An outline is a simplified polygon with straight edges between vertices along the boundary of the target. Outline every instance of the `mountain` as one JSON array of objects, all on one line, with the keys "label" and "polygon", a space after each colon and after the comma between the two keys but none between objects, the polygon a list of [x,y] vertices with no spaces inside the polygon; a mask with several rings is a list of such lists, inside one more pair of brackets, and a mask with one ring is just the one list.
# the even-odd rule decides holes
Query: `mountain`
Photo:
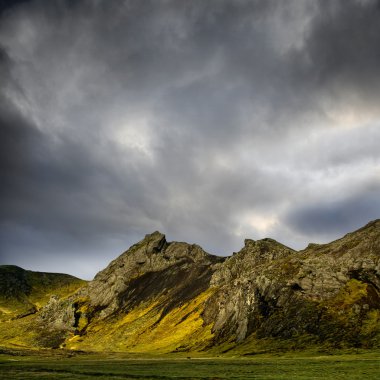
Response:
[{"label": "mountain", "polygon": [[[90,282],[82,285],[74,294],[52,287],[46,294],[54,294],[44,305],[40,304],[33,313],[5,321],[0,328],[0,345],[7,346],[22,345],[28,347],[64,347],[68,349],[103,351],[154,352],[207,351],[214,354],[228,351],[240,354],[247,354],[276,349],[300,349],[312,346],[338,348],[347,347],[380,348],[380,220],[375,220],[362,228],[328,244],[311,244],[303,251],[295,251],[271,239],[245,240],[242,250],[226,258],[210,255],[197,245],[178,242],[167,242],[164,235],[158,232],[148,235],[113,261]],[[14,285],[7,287],[8,297],[16,298],[28,294],[27,298],[34,306],[32,294],[22,280],[22,276],[14,277]]]}]

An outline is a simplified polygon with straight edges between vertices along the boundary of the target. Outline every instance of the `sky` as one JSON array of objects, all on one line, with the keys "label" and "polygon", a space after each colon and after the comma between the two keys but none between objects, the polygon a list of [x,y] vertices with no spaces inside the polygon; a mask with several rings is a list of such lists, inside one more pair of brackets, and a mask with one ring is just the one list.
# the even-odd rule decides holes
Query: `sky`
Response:
[{"label": "sky", "polygon": [[49,0],[0,0],[0,262],[38,271],[63,272],[89,279],[130,246],[155,230],[165,233],[168,241],[196,243],[212,254],[229,255],[243,247],[245,238],[258,239],[271,237],[295,249],[304,249],[309,242],[322,243],[332,241],[380,216],[380,1],[370,0],[206,0],[90,0],[77,1]]}]

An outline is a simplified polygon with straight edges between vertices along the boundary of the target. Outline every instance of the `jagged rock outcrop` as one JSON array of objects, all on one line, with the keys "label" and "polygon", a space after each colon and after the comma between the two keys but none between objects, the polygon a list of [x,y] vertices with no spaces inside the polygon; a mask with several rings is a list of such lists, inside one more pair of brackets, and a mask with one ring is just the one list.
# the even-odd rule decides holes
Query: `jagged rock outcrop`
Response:
[{"label": "jagged rock outcrop", "polygon": [[376,220],[358,230],[328,244],[311,244],[303,251],[295,251],[271,239],[254,241],[247,239],[241,251],[227,258],[210,255],[197,245],[177,242],[167,242],[164,235],[158,232],[148,235],[113,261],[90,282],[71,295],[51,298],[31,318],[33,335],[30,340],[47,347],[63,346],[74,349],[128,351],[138,352],[155,351],[163,352],[201,350],[236,349],[253,350],[263,344],[276,346],[277,342],[291,342],[293,348],[301,348],[311,344],[333,346],[380,347],[380,221]]},{"label": "jagged rock outcrop", "polygon": [[[91,304],[94,308],[101,309],[101,317],[105,317],[122,308],[131,307],[142,301],[147,297],[151,297],[164,291],[172,292],[182,288],[182,301],[185,301],[186,286],[195,281],[197,290],[189,291],[194,297],[198,291],[205,290],[209,285],[213,266],[224,259],[207,253],[197,245],[179,242],[167,243],[164,233],[156,232],[148,235],[141,241],[130,248],[116,259],[105,269],[97,274],[88,287],[88,294]],[[149,287],[150,291],[145,290]]]},{"label": "jagged rock outcrop", "polygon": [[279,260],[294,255],[295,251],[271,239],[264,239],[257,242],[246,238],[244,247],[241,251],[228,258],[223,265],[218,268],[212,277],[210,286],[218,289],[208,301],[205,310],[204,317],[207,324],[215,321],[213,331],[217,334],[216,341],[234,337],[238,341],[243,340],[257,325],[258,320],[262,318],[262,309],[261,304],[263,297],[278,296],[279,288],[278,281],[264,274],[265,270]]},{"label": "jagged rock outcrop", "polygon": [[271,240],[253,242],[249,240],[241,251],[227,260],[214,274],[210,285],[218,287],[218,291],[208,300],[204,315],[206,323],[215,320],[213,330],[218,341],[234,339],[241,341],[253,332],[259,338],[268,338],[295,339],[306,335],[316,342],[329,341],[337,345],[346,344],[359,346],[377,344],[377,327],[373,329],[367,327],[380,326],[380,221],[376,220],[359,230],[331,243],[322,245],[311,244],[303,251],[295,252]]}]

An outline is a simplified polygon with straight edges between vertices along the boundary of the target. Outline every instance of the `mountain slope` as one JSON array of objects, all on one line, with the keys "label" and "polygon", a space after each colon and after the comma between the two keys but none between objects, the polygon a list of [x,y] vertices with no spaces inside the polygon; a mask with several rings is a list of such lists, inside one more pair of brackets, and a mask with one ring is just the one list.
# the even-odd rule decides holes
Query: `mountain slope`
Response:
[{"label": "mountain slope", "polygon": [[99,273],[86,289],[82,291],[76,305],[79,318],[75,326],[74,336],[65,343],[69,348],[120,350],[132,349],[136,351],[162,350],[166,351],[203,348],[209,339],[211,327],[205,328],[201,315],[204,302],[212,292],[209,287],[212,274],[217,266],[224,261],[224,258],[209,255],[198,246],[179,242],[167,243],[164,234],[155,232],[133,246],[110,264],[107,268]]},{"label": "mountain slope", "polygon": [[43,306],[49,300],[50,294],[54,294],[60,297],[74,293],[80,287],[86,284],[87,282],[66,274],[37,272],[25,270],[19,267],[11,265],[0,265],[0,320],[13,318],[35,312]]},{"label": "mountain slope", "polygon": [[0,343],[6,345],[35,346],[39,330],[43,331],[43,326],[35,322],[39,317],[39,311],[48,303],[51,298],[56,299],[68,297],[76,292],[80,287],[84,286],[88,282],[66,274],[37,272],[25,270],[19,267],[10,265],[2,265],[0,268]]},{"label": "mountain slope", "polygon": [[[147,236],[113,261],[90,282],[68,297],[54,297],[34,315],[19,319],[30,332],[26,337],[14,332],[19,343],[29,346],[50,347],[62,346],[71,349],[141,352],[164,352],[206,350],[216,353],[230,350],[237,353],[250,353],[272,348],[302,348],[312,345],[334,347],[380,347],[380,221],[376,220],[358,230],[328,244],[311,244],[304,250],[297,252],[271,239],[255,241],[247,239],[242,250],[227,259],[210,255],[197,245],[167,241],[162,233],[156,232]],[[0,343],[5,345],[11,342],[0,337]],[[14,328],[16,321],[8,321],[9,328]],[[25,294],[25,287],[20,280],[19,285]]]}]

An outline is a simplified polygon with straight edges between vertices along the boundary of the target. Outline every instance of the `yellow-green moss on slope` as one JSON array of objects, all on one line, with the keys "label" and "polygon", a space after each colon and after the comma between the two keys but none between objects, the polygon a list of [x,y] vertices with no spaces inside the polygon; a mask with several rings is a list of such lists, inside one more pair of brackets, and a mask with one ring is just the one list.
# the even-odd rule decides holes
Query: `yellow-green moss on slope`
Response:
[{"label": "yellow-green moss on slope", "polygon": [[7,347],[13,347],[15,348],[20,347],[27,348],[31,348],[35,347],[35,341],[37,336],[36,323],[35,324],[36,316],[34,315],[30,315],[20,319],[4,321],[0,322],[0,346]]},{"label": "yellow-green moss on slope", "polygon": [[72,295],[81,287],[87,284],[88,282],[80,279],[74,278],[69,281],[60,281],[58,280],[47,285],[46,284],[42,286],[38,283],[38,280],[35,281],[35,286],[33,286],[32,291],[29,297],[30,301],[34,304],[39,308],[45,305],[49,300],[52,295],[56,295],[60,298],[64,298],[68,297]]},{"label": "yellow-green moss on slope", "polygon": [[207,290],[188,302],[172,310],[161,318],[163,310],[160,306],[159,300],[155,302],[143,303],[126,314],[117,318],[97,321],[92,323],[88,328],[84,336],[74,336],[67,340],[66,347],[72,349],[121,351],[138,352],[168,352],[184,350],[199,350],[205,347],[212,339],[211,326],[205,326],[201,315],[204,307],[204,302],[212,295],[212,290]]},{"label": "yellow-green moss on slope", "polygon": [[339,292],[336,296],[332,298],[326,303],[328,306],[338,310],[339,309],[343,310],[348,308],[359,301],[366,298],[368,294],[367,292],[368,284],[355,279],[350,279],[346,284]]},{"label": "yellow-green moss on slope", "polygon": [[344,341],[356,346],[366,347],[375,346],[380,343],[380,315],[378,295],[371,285],[355,279],[351,279],[340,290],[335,296],[325,302],[321,303],[321,307],[325,310],[322,321],[322,325],[326,331],[330,332],[330,341],[340,342]]}]

